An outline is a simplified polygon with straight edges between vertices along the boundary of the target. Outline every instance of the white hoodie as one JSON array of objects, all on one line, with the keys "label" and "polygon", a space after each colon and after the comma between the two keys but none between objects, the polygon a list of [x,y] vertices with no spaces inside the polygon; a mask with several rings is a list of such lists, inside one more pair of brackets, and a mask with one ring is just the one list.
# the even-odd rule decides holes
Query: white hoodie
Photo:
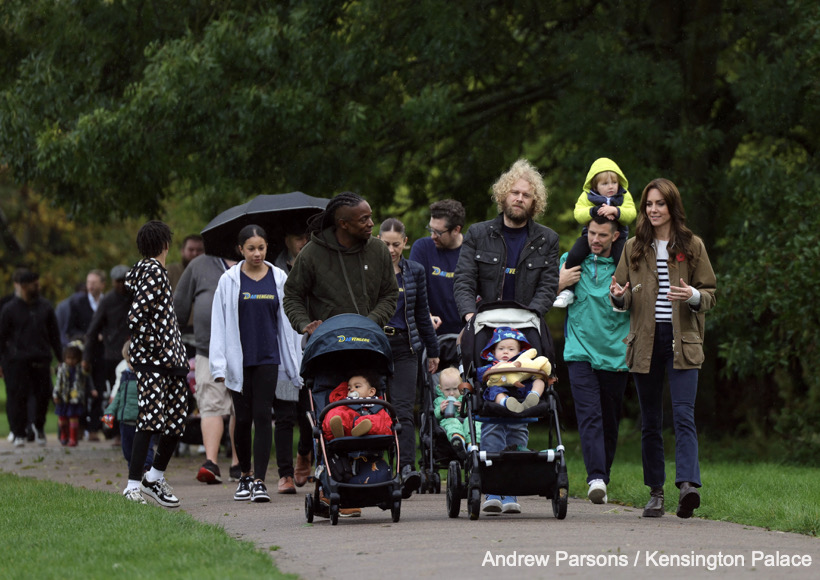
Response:
[{"label": "white hoodie", "polygon": [[[240,393],[243,385],[243,356],[240,337],[238,312],[241,268],[243,260],[229,269],[220,277],[213,301],[211,323],[211,334],[209,352],[210,371],[214,379],[224,378],[226,387]],[[279,380],[286,380],[298,388],[303,384],[299,374],[301,362],[301,336],[293,330],[283,310],[282,301],[284,294],[284,286],[287,276],[281,269],[266,261],[265,264],[272,270],[279,300],[278,325],[279,351],[280,351]]]}]

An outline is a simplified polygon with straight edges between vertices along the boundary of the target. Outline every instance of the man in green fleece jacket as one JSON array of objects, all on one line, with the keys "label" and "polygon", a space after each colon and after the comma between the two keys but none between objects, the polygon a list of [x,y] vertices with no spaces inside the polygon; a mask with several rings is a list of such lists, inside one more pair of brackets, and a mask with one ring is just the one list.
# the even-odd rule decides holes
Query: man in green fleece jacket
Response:
[{"label": "man in green fleece jacket", "polygon": [[333,198],[323,213],[317,215],[309,224],[310,240],[297,257],[285,285],[284,310],[296,332],[311,334],[326,319],[342,313],[356,313],[372,319],[380,326],[385,326],[396,311],[398,288],[389,252],[385,244],[371,235],[374,223],[370,206],[362,197],[350,192],[344,192]]}]

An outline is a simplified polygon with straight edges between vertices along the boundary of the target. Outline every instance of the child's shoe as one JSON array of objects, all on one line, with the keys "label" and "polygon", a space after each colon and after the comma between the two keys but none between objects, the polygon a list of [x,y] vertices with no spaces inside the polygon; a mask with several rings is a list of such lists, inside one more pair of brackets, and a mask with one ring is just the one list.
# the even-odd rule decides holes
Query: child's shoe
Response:
[{"label": "child's shoe", "polygon": [[334,438],[341,438],[345,436],[344,431],[343,422],[341,417],[337,415],[330,418],[329,423],[331,432]]},{"label": "child's shoe", "polygon": [[559,293],[557,297],[552,306],[555,308],[566,308],[574,302],[574,291],[566,289]]},{"label": "child's shoe", "polygon": [[363,419],[355,425],[351,431],[351,435],[356,437],[361,436],[367,435],[372,427],[372,422],[368,419]]},{"label": "child's shoe", "polygon": [[536,406],[540,401],[540,397],[536,392],[530,391],[527,395],[525,399],[522,404],[522,409],[527,409]]},{"label": "child's shoe", "polygon": [[522,412],[525,408],[523,404],[513,397],[507,397],[504,401],[504,405],[509,411],[513,412],[518,413]]},{"label": "child's shoe", "polygon": [[501,496],[497,495],[491,495],[487,494],[485,500],[485,501],[482,505],[482,512],[489,514],[497,514],[501,513],[502,509],[502,500]]},{"label": "child's shoe", "polygon": [[460,462],[464,463],[467,457],[467,453],[465,447],[464,442],[460,436],[454,436],[451,440],[451,444]]}]

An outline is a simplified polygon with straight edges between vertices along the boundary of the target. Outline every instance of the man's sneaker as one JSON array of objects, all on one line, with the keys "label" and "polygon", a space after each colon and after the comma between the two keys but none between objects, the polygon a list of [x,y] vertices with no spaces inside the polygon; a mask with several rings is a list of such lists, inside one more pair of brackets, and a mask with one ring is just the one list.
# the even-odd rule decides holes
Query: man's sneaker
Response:
[{"label": "man's sneaker", "polygon": [[178,498],[174,494],[172,489],[164,478],[154,482],[148,482],[146,478],[143,478],[141,483],[140,490],[145,494],[151,497],[161,505],[165,507],[179,507],[180,503]]},{"label": "man's sneaker", "polygon": [[486,495],[485,501],[482,505],[482,512],[490,514],[497,514],[501,513],[502,509],[502,505],[501,496],[497,495]]},{"label": "man's sneaker", "polygon": [[229,472],[229,481],[236,482],[240,480],[241,476],[241,467],[237,464],[230,466]]},{"label": "man's sneaker", "polygon": [[209,460],[207,460],[200,468],[196,478],[199,481],[210,485],[214,484],[218,484],[222,482],[221,475],[218,465]]},{"label": "man's sneaker", "polygon": [[589,484],[588,497],[593,504],[607,504],[607,490],[606,485],[602,479],[593,479]]},{"label": "man's sneaker", "polygon": [[10,432],[8,436],[7,437],[8,442],[13,443],[15,439],[15,436],[13,432]]},{"label": "man's sneaker", "polygon": [[265,486],[264,482],[260,480],[255,480],[251,485],[251,501],[261,503],[270,501],[270,497]]},{"label": "man's sneaker", "polygon": [[47,442],[45,433],[43,429],[36,429],[36,427],[34,431],[35,433],[35,441],[38,445],[45,446]]},{"label": "man's sneaker", "polygon": [[27,440],[23,437],[15,437],[13,443],[14,447],[21,447],[25,445],[26,441]]},{"label": "man's sneaker", "polygon": [[555,308],[566,308],[574,302],[574,292],[570,290],[566,289],[561,292],[558,295],[552,306]]},{"label": "man's sneaker", "polygon": [[137,503],[143,504],[147,504],[141,493],[139,489],[135,488],[125,489],[125,491],[123,494],[126,500]]},{"label": "man's sneaker", "polygon": [[501,501],[501,509],[502,513],[518,514],[521,513],[521,506],[517,502],[517,496],[502,496]]},{"label": "man's sneaker", "polygon": [[241,476],[236,490],[234,494],[234,500],[239,501],[246,501],[251,499],[251,487],[253,480],[251,476]]}]

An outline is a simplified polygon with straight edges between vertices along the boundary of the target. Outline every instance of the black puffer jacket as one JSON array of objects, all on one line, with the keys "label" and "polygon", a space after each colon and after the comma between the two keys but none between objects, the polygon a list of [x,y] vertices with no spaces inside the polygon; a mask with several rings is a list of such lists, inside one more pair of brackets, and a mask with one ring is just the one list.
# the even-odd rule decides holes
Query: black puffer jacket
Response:
[{"label": "black puffer jacket", "polygon": [[[495,301],[502,299],[507,257],[507,248],[502,233],[503,217],[500,213],[496,219],[473,224],[465,235],[455,275],[454,293],[459,313],[462,321],[467,313],[476,313],[478,300]],[[554,231],[529,219],[527,226],[528,232],[527,239],[516,266],[515,283],[515,301],[538,312],[543,316],[551,307],[556,297],[559,277],[559,237]]]},{"label": "black puffer jacket", "polygon": [[423,348],[427,349],[427,358],[439,358],[439,346],[435,330],[431,322],[427,297],[425,273],[423,266],[419,263],[402,258],[400,264],[404,286],[405,300],[405,311],[404,318],[408,328],[412,349],[419,354]]}]

